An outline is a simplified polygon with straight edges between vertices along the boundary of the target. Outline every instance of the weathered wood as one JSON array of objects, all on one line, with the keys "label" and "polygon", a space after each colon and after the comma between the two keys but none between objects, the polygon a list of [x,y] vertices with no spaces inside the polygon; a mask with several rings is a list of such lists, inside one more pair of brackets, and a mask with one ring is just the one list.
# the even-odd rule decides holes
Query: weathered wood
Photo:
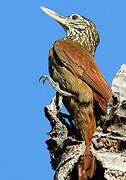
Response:
[{"label": "weathered wood", "polygon": [[[122,65],[121,69],[118,72],[115,76],[112,83],[112,89],[113,95],[110,101],[111,110],[110,108],[106,115],[102,117],[100,122],[94,135],[92,142],[91,151],[96,159],[96,170],[95,174],[93,178],[95,180],[126,180],[126,65]],[[56,98],[53,98],[51,104],[45,107],[45,115],[50,122],[52,129],[50,133],[48,133],[51,137],[46,141],[50,154],[52,167],[55,171],[55,175],[54,180],[68,180],[72,179],[78,180],[77,169],[77,165],[80,160],[80,157],[84,154],[85,148],[85,142],[80,141],[75,138],[75,128],[74,124],[68,115],[64,115],[60,113],[57,107]],[[65,118],[71,122],[65,121]]]}]

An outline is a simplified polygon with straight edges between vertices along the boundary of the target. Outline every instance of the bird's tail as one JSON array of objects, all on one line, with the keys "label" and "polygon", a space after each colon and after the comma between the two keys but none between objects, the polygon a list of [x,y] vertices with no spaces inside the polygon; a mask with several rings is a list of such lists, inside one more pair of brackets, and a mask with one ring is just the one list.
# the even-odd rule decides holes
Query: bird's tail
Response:
[{"label": "bird's tail", "polygon": [[92,179],[93,175],[94,177],[95,168],[96,170],[95,158],[90,151],[86,151],[84,154],[84,156],[82,156],[80,161],[78,165],[78,180],[83,180]]},{"label": "bird's tail", "polygon": [[85,132],[85,136],[86,148],[84,155],[82,156],[80,161],[78,165],[78,180],[83,180],[92,179],[93,175],[94,177],[95,168],[96,170],[95,158],[91,152],[90,149],[91,144],[93,135],[95,131],[96,127],[95,117],[92,113],[92,116],[90,116],[90,120],[89,125]]}]

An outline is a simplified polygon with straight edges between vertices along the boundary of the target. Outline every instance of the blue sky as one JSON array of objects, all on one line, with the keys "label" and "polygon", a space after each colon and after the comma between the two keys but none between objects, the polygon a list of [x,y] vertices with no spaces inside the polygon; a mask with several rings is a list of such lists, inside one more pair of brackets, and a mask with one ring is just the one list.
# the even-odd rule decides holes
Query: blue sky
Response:
[{"label": "blue sky", "polygon": [[65,33],[62,27],[40,10],[40,5],[51,9],[62,15],[70,15],[74,13],[77,13],[90,19],[95,23],[100,34],[101,41],[96,52],[95,59],[99,67],[104,75],[110,86],[115,73],[117,72],[121,65],[125,63],[126,41],[126,1],[104,0],[79,0],[75,1],[61,0],[42,0],[23,0],[21,1],[15,0],[0,1],[0,179],[3,180],[43,180],[41,179],[51,180],[53,176],[54,172],[51,170],[49,154],[45,142],[48,137],[46,134],[50,129],[49,123],[44,116],[43,109],[44,105],[49,105],[51,98],[56,94],[47,81],[44,86],[37,81],[41,75],[48,74],[48,51],[55,40],[64,37]]}]

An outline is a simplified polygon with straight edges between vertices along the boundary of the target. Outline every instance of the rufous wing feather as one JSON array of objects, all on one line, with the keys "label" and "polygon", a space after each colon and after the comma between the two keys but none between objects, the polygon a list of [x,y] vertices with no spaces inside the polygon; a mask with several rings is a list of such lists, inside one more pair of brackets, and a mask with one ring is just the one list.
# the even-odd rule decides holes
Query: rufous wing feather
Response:
[{"label": "rufous wing feather", "polygon": [[[79,45],[79,44],[68,39],[64,40],[65,39],[59,39],[61,40],[57,40],[54,44],[54,49],[59,59],[67,69],[69,69],[72,73],[83,81],[87,83],[91,88],[94,92],[94,96],[95,100],[99,102],[100,106],[105,106],[103,105],[108,102],[112,94],[112,92],[109,86],[101,72],[96,63],[93,57],[89,54],[87,50],[85,50],[83,46]],[[101,108],[105,109],[104,107]]]}]

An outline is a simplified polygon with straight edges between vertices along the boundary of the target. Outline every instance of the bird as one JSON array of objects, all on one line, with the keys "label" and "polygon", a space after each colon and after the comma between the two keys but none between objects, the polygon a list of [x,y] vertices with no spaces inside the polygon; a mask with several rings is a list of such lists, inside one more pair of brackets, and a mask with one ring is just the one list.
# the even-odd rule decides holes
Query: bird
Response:
[{"label": "bird", "polygon": [[96,129],[97,118],[100,118],[100,115],[106,113],[107,109],[107,105],[112,95],[112,91],[104,77],[101,72],[94,59],[95,52],[98,45],[100,41],[99,34],[94,23],[87,18],[78,14],[73,14],[69,16],[62,16],[55,12],[47,8],[41,6],[40,9],[60,24],[64,29],[66,33],[66,37],[55,41],[53,45],[49,51],[49,69],[50,77],[44,76],[42,78],[48,79],[56,91],[62,96],[62,100],[64,105],[70,114],[75,123],[76,130],[78,139],[84,141],[86,145],[86,149],[84,155],[81,159],[81,163],[79,165],[82,172],[78,175],[80,180],[85,180],[90,179],[94,176],[95,166],[95,159],[91,153],[90,148],[92,140],[93,135]]}]

